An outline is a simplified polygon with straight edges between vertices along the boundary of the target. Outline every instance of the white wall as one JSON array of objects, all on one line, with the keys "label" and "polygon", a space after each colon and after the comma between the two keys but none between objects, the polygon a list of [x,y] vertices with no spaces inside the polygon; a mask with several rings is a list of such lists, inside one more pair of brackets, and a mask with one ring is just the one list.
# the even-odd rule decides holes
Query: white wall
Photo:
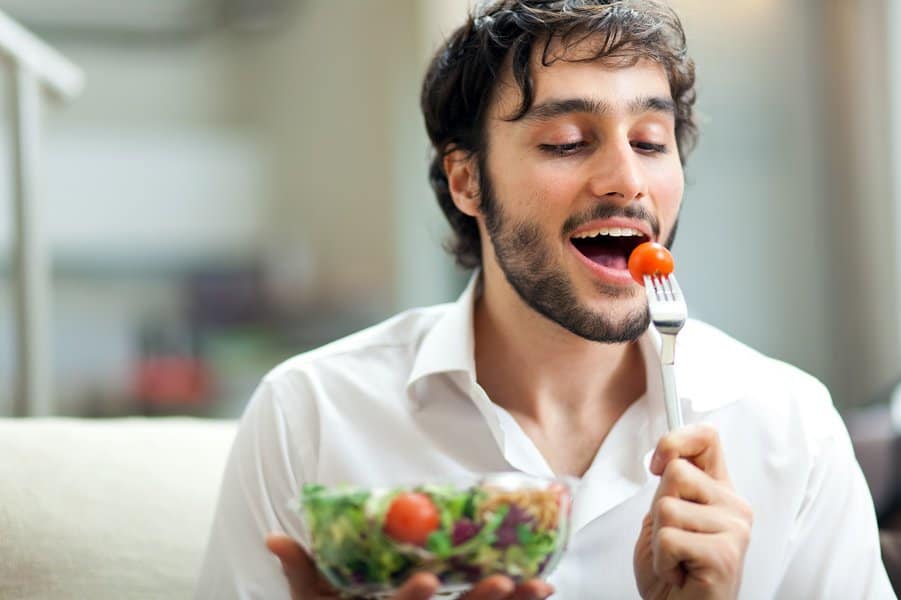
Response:
[{"label": "white wall", "polygon": [[338,302],[368,304],[373,314],[385,315],[394,306],[393,282],[395,273],[394,156],[401,140],[393,119],[396,80],[415,44],[415,21],[406,2],[378,3],[374,2],[306,2],[271,36],[240,41],[238,76],[243,110],[252,117],[272,151],[274,164],[274,200],[271,234],[274,247],[271,260],[294,261],[306,253],[312,269],[307,282],[298,282],[298,299],[327,296]]},{"label": "white wall", "polygon": [[688,161],[685,203],[676,245],[679,277],[687,296],[690,312],[716,325],[751,346],[803,368],[830,382],[832,332],[829,327],[828,271],[827,200],[820,120],[817,66],[812,60],[817,22],[811,19],[812,4],[801,2],[700,2],[696,0],[675,0],[673,4],[682,17],[691,54],[697,62],[698,113],[701,120],[700,144]]},{"label": "white wall", "polygon": [[[889,78],[887,82],[891,111],[889,117],[890,131],[889,154],[890,158],[889,168],[891,175],[891,194],[894,205],[894,220],[892,224],[894,231],[901,232],[901,77],[895,76]],[[888,55],[887,60],[888,72],[892,74],[901,73],[901,9],[901,3],[889,1],[887,5],[887,16],[882,34],[888,42]],[[894,257],[895,261],[895,281],[901,283],[901,235],[896,235],[893,240],[895,247]],[[897,340],[901,340],[901,319],[897,319],[895,335]]]},{"label": "white wall", "polygon": [[443,2],[412,2],[418,31],[415,49],[397,72],[402,75],[395,84],[393,121],[401,141],[395,151],[395,219],[398,232],[396,238],[396,304],[398,309],[454,301],[464,285],[467,274],[455,266],[451,257],[442,247],[450,235],[450,229],[428,182],[430,144],[425,130],[419,106],[419,88],[431,57],[444,40],[466,17],[471,2],[464,0],[451,0]]},{"label": "white wall", "polygon": [[276,158],[276,203],[273,234],[279,245],[270,260],[291,261],[307,254],[312,273],[293,290],[296,298],[310,298],[310,287],[340,303],[363,299],[374,319],[403,308],[451,300],[459,290],[461,277],[440,246],[449,232],[427,181],[429,145],[419,108],[419,90],[426,65],[438,43],[465,15],[468,3],[464,0],[436,3],[417,0],[396,0],[392,2],[335,3],[322,1],[305,3],[273,35],[240,43],[243,112],[251,116],[266,136]]},{"label": "white wall", "polygon": [[696,0],[673,0],[686,25],[690,51],[698,63],[699,111],[703,118],[700,148],[690,160],[684,218],[676,251],[691,310],[751,345],[811,372],[825,382],[841,407],[871,401],[899,375],[897,270],[895,205],[892,196],[886,126],[889,113],[886,82],[891,80],[885,61],[885,3],[866,0],[831,3],[809,0],[799,2],[745,1],[713,4]]}]

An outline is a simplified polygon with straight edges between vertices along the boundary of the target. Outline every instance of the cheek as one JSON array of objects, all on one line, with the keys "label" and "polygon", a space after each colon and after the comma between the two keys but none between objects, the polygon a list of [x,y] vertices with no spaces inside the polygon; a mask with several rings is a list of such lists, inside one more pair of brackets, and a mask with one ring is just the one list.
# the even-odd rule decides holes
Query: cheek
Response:
[{"label": "cheek", "polygon": [[658,174],[652,181],[650,187],[651,195],[654,200],[657,210],[665,222],[666,229],[673,222],[678,214],[684,190],[684,178],[681,168]]},{"label": "cheek", "polygon": [[572,197],[576,197],[581,184],[565,171],[557,168],[529,168],[511,169],[508,176],[501,178],[495,178],[495,196],[509,213],[525,219],[543,219],[562,211],[571,210]]},{"label": "cheek", "polygon": [[584,179],[559,167],[549,167],[534,170],[529,178],[521,181],[521,185],[531,199],[535,211],[549,214],[564,210],[568,213],[572,208],[573,198],[577,198],[584,187]]}]

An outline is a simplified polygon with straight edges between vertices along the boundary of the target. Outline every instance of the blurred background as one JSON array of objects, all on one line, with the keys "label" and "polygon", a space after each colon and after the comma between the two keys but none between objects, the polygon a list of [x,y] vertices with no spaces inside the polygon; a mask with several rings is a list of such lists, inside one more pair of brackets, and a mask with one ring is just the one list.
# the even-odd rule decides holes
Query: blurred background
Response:
[{"label": "blurred background", "polygon": [[[259,379],[278,361],[341,336],[409,307],[453,300],[466,280],[440,248],[447,231],[426,181],[428,146],[418,109],[419,84],[430,53],[465,16],[467,0],[0,0],[1,9],[85,70],[85,91],[71,102],[45,101],[39,165],[44,237],[53,264],[50,331],[53,395],[45,413],[75,416],[169,415],[238,416]],[[701,141],[688,163],[686,201],[675,251],[691,312],[766,353],[796,364],[826,382],[843,411],[884,400],[899,374],[899,180],[896,149],[901,139],[899,82],[901,13],[891,0],[731,0],[675,0],[697,63]],[[12,185],[0,190],[0,415],[13,415],[16,377]],[[12,182],[10,135],[2,136],[0,181]]]}]

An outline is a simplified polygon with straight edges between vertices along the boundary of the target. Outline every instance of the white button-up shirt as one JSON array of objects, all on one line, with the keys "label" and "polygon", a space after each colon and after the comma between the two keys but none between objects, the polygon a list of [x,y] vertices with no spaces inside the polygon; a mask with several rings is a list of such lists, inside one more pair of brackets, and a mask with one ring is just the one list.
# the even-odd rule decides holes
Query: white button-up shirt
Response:
[{"label": "white button-up shirt", "polygon": [[[457,303],[409,311],[342,340],[286,361],[265,377],[246,410],[225,471],[215,519],[198,586],[197,598],[290,598],[278,561],[265,549],[264,536],[278,530],[300,539],[298,518],[288,506],[305,483],[383,485],[405,482],[434,482],[472,474],[512,470],[543,476],[553,475],[544,457],[508,412],[492,402],[477,381],[474,360],[473,307],[478,288],[475,277]],[[894,599],[881,558],[873,504],[844,427],[824,386],[799,370],[753,351],[707,325],[691,320],[677,338],[676,376],[686,423],[710,422],[718,429],[735,490],[753,507],[754,521],[739,594],[742,599]],[[573,506],[571,541],[565,557],[549,578],[562,600],[638,597],[632,566],[633,549],[659,480],[646,465],[666,427],[658,356],[659,340],[652,327],[639,341],[647,364],[647,390],[615,423],[577,489]]]}]

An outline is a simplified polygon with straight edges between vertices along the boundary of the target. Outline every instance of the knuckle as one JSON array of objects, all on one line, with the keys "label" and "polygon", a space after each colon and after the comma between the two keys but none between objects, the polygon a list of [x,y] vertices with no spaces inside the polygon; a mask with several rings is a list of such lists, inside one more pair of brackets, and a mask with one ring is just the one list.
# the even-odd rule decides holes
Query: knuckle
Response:
[{"label": "knuckle", "polygon": [[736,518],[745,522],[749,528],[753,525],[754,517],[754,513],[753,509],[749,503],[734,492],[734,490],[728,490],[727,496],[734,508]]},{"label": "knuckle", "polygon": [[675,442],[672,432],[663,436],[659,441],[656,447],[655,452],[657,456],[665,457],[672,453],[675,448]]},{"label": "knuckle", "polygon": [[711,445],[718,445],[719,441],[719,437],[718,430],[712,424],[706,423],[702,423],[698,425],[698,430],[700,437]]},{"label": "knuckle", "polygon": [[652,556],[654,569],[659,575],[670,565],[674,562],[673,557],[675,550],[674,528],[666,527],[659,530],[653,540],[652,545]]},{"label": "knuckle", "polygon": [[670,553],[674,550],[676,542],[676,530],[672,527],[661,527],[658,531],[654,541],[654,546],[658,554]]},{"label": "knuckle", "polygon": [[684,459],[677,459],[669,462],[666,466],[663,472],[663,477],[673,481],[681,481],[685,479],[688,473],[689,465]]},{"label": "knuckle", "polygon": [[656,507],[656,511],[658,522],[660,526],[666,526],[675,524],[676,520],[677,508],[678,503],[677,499],[671,496],[663,496],[657,500]]},{"label": "knuckle", "polygon": [[734,530],[741,547],[746,547],[750,543],[751,535],[751,530],[752,530],[750,522],[742,518],[736,520],[734,527]]}]

